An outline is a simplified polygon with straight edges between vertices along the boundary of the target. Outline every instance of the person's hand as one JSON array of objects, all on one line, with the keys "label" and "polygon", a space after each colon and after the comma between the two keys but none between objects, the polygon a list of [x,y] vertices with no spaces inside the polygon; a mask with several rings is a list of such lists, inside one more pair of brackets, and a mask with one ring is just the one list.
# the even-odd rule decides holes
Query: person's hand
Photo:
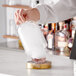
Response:
[{"label": "person's hand", "polygon": [[25,22],[26,21],[38,21],[40,19],[40,15],[39,11],[35,8],[32,9],[26,10],[23,9],[19,10],[18,9],[15,13],[15,21],[17,25],[19,25]]},{"label": "person's hand", "polygon": [[22,9],[21,10],[17,10],[15,13],[15,21],[17,25],[24,23],[26,21],[27,15],[26,10]]}]

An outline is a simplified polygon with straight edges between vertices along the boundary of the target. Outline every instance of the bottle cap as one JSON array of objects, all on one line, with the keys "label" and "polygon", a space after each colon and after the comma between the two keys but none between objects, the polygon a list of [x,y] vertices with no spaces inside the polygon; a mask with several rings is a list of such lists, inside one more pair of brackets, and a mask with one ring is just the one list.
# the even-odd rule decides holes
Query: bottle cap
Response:
[{"label": "bottle cap", "polygon": [[52,30],[52,24],[50,24],[52,23],[48,24],[48,30]]},{"label": "bottle cap", "polygon": [[57,30],[59,30],[59,24],[57,22],[56,29]]}]

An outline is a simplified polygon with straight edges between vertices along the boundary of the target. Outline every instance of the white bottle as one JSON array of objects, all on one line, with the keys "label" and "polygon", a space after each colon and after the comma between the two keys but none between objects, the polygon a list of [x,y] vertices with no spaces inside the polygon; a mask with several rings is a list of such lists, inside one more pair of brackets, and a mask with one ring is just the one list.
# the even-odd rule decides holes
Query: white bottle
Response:
[{"label": "white bottle", "polygon": [[41,32],[40,28],[37,24],[30,22],[25,22],[25,23],[21,25],[18,29],[18,33],[21,40],[26,53],[26,54],[32,58],[37,58],[37,59],[41,58],[45,58],[46,56],[46,48],[47,44],[42,32]]}]

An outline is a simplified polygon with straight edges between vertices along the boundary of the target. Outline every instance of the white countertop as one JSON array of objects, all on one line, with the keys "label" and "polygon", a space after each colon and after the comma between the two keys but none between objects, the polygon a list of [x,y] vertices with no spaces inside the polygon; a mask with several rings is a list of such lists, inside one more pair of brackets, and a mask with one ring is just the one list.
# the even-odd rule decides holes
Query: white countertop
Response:
[{"label": "white countertop", "polygon": [[0,75],[1,76],[1,74],[6,74],[14,76],[74,76],[73,73],[73,61],[68,58],[70,57],[60,56],[52,55],[48,55],[47,57],[49,61],[52,61],[52,68],[51,69],[41,70],[28,69],[27,70],[25,66],[27,58],[25,55],[24,51],[18,50],[4,50],[0,49]]}]

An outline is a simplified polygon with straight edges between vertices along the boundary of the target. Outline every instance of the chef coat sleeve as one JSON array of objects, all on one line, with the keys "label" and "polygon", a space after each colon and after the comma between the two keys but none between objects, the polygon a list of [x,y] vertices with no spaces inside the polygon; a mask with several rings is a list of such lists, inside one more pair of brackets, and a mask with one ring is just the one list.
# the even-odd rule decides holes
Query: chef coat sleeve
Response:
[{"label": "chef coat sleeve", "polygon": [[37,22],[43,24],[48,23],[52,23],[62,21],[73,17],[76,16],[76,0],[59,0],[56,4],[52,5],[50,4],[52,3],[46,4],[41,4],[40,6],[40,4],[35,7],[39,10],[40,14],[40,20]]}]

